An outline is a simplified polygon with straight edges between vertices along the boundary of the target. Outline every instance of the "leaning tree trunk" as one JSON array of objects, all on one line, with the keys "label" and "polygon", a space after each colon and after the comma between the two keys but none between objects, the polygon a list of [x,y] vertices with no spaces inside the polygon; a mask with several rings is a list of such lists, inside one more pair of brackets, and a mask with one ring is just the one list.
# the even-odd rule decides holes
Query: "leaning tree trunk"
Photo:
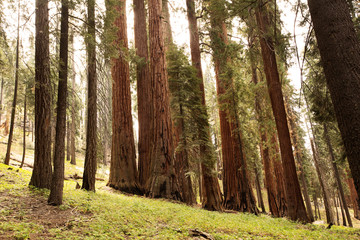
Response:
[{"label": "leaning tree trunk", "polygon": [[20,38],[19,34],[20,24],[20,0],[18,0],[18,20],[17,33],[16,54],[15,78],[14,89],[13,101],[12,104],[11,113],[10,130],[8,138],[7,149],[4,163],[8,165],[9,165],[10,161],[11,148],[12,144],[13,135],[16,109],[17,101],[17,97],[19,73],[19,50]]},{"label": "leaning tree trunk", "polygon": [[341,197],[341,202],[345,211],[347,220],[349,225],[349,227],[353,227],[352,221],[351,218],[347,204],[343,188],[342,183],[340,177],[339,171],[336,162],[334,152],[331,142],[326,123],[323,124],[324,131],[324,135],[327,146],[329,151],[331,162],[331,164],[333,168],[334,173],[338,188],[340,197]]},{"label": "leaning tree trunk", "polygon": [[51,205],[55,205],[57,206],[62,204],[63,194],[64,177],[65,147],[66,123],[67,94],[68,63],[68,30],[69,20],[68,22],[69,15],[68,0],[62,0],[61,21],[60,49],[59,68],[59,81],[58,86],[57,109],[56,132],[55,144],[54,159],[54,168],[48,202]]},{"label": "leaning tree trunk", "polygon": [[297,177],[295,164],[287,121],[282,90],[277,67],[277,63],[275,54],[273,41],[271,35],[269,35],[270,25],[266,8],[267,6],[260,1],[259,6],[256,10],[256,17],[261,36],[260,39],[261,50],[262,54],[269,93],[279,139],[283,169],[285,178],[285,182],[287,209],[287,215],[292,220],[305,222],[309,222],[302,196],[301,194],[300,185]]},{"label": "leaning tree trunk", "polygon": [[[314,27],[316,37],[328,86],[334,107],[335,113],[344,144],[347,157],[358,195],[360,195],[360,118],[360,109],[359,105],[360,99],[360,42],[350,15],[349,7],[346,1],[342,0],[308,0],[308,3]],[[360,207],[360,202],[357,203]]]},{"label": "leaning tree trunk", "polygon": [[134,19],[135,41],[136,54],[143,59],[141,63],[137,64],[137,96],[138,108],[139,130],[138,155],[139,161],[138,163],[139,177],[140,186],[144,187],[150,175],[151,155],[152,142],[151,131],[152,123],[153,119],[152,100],[151,86],[150,71],[148,61],[148,44],[146,22],[146,17],[144,0],[133,0],[134,10]]},{"label": "leaning tree trunk", "polygon": [[299,175],[303,188],[303,194],[306,206],[306,208],[309,218],[310,222],[314,222],[314,218],[313,214],[312,209],[310,198],[308,191],[305,175],[303,163],[303,155],[301,147],[298,145],[300,144],[299,137],[297,132],[298,126],[296,122],[296,118],[295,113],[293,109],[289,104],[289,98],[287,98],[286,107],[288,115],[288,121],[290,126],[291,132],[290,136],[291,135],[293,146],[294,146],[295,154],[298,164],[300,172]]},{"label": "leaning tree trunk", "polygon": [[49,25],[48,0],[36,0],[35,24],[36,28],[35,43],[35,151],[34,166],[30,183],[30,185],[41,188],[50,188],[52,171],[51,160],[51,125],[50,121],[51,117],[51,94],[50,71],[49,46]]},{"label": "leaning tree trunk", "polygon": [[113,44],[119,52],[119,58],[112,58],[112,70],[111,68],[113,82],[112,91],[112,137],[111,158],[110,175],[108,185],[118,190],[130,193],[140,193],[137,177],[136,160],[136,153],[134,140],[132,116],[131,111],[131,96],[130,87],[129,64],[126,58],[126,52],[121,52],[128,48],[128,44],[126,18],[126,0],[122,0],[115,6],[117,15],[114,24],[117,30],[117,38]]},{"label": "leaning tree trunk", "polygon": [[146,192],[148,196],[155,198],[181,199],[178,187],[174,166],[174,152],[170,106],[169,93],[169,88],[167,76],[162,25],[161,10],[161,0],[149,0],[149,16],[150,58],[151,82],[153,97],[153,105],[154,111],[152,133],[154,144],[152,149],[151,162],[151,169],[150,176],[146,185]]},{"label": "leaning tree trunk", "polygon": [[87,119],[86,142],[86,148],[82,189],[90,191],[95,191],[95,178],[97,166],[97,87],[96,64],[96,48],[95,25],[95,0],[87,0],[88,20],[88,33],[86,42],[87,44],[87,50],[88,72],[87,78],[88,82],[88,91],[87,114]]},{"label": "leaning tree trunk", "polygon": [[[352,203],[354,214],[354,218],[360,220],[360,209],[357,203],[358,201],[358,196],[354,185],[353,178],[352,180],[351,176],[348,176],[347,180],[349,189],[350,191],[350,195]],[[347,174],[350,175],[349,173]]]},{"label": "leaning tree trunk", "polygon": [[200,81],[201,100],[202,106],[200,115],[203,116],[198,123],[199,139],[201,139],[200,150],[200,157],[202,161],[199,169],[201,173],[201,177],[199,179],[199,188],[200,198],[203,194],[205,199],[201,199],[203,208],[210,210],[222,210],[222,205],[221,207],[222,200],[220,188],[217,176],[218,175],[213,173],[216,161],[215,155],[210,138],[208,115],[206,109],[205,93],[201,63],[201,58],[199,34],[197,24],[197,20],[195,12],[195,4],[194,0],[186,0],[188,21],[189,22],[190,42],[191,55],[192,65],[197,69],[197,77],[202,80]]}]

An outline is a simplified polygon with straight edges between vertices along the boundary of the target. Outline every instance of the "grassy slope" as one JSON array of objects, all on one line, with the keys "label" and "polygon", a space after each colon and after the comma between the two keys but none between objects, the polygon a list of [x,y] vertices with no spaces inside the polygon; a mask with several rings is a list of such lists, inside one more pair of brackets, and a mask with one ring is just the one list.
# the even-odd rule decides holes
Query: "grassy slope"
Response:
[{"label": "grassy slope", "polygon": [[[65,180],[64,205],[60,207],[46,206],[47,191],[32,189],[27,186],[30,176],[30,172],[25,170],[8,170],[8,166],[0,164],[0,239],[139,239],[190,239],[189,229],[197,229],[209,233],[216,239],[360,239],[360,230],[334,226],[328,231],[324,226],[304,225],[291,222],[284,219],[274,219],[264,215],[258,217],[248,214],[232,214],[212,212],[162,200],[156,200],[133,196],[128,196],[112,191],[106,187],[104,182],[98,182],[98,189],[96,193],[90,193],[80,190],[75,190],[75,182]],[[52,212],[50,216],[59,218],[55,225],[40,220],[32,212],[40,208],[47,209],[41,213]],[[36,209],[27,208],[25,205],[37,201]]]}]

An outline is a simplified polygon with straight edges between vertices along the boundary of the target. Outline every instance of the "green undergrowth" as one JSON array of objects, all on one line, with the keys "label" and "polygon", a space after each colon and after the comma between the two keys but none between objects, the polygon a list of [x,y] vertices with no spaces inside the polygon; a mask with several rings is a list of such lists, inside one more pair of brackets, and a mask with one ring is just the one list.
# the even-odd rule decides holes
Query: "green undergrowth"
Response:
[{"label": "green undergrowth", "polygon": [[[193,239],[189,234],[189,230],[196,229],[208,233],[216,239],[360,239],[360,230],[342,227],[334,225],[329,231],[326,226],[294,223],[285,219],[275,219],[265,215],[256,216],[242,213],[237,214],[229,213],[210,212],[201,209],[163,200],[149,199],[142,197],[125,195],[107,188],[104,182],[97,182],[97,193],[75,190],[75,181],[65,181],[64,196],[64,204],[59,207],[46,206],[46,201],[49,191],[36,189],[28,187],[31,172],[14,168],[8,171],[8,166],[0,164],[0,198],[12,196],[13,207],[0,207],[0,239],[132,239]],[[26,196],[26,198],[36,198],[42,200],[40,207],[51,209],[45,211],[55,211],[59,218],[64,218],[61,224],[43,224],[31,214],[31,210],[25,208],[24,203],[15,202],[20,196]]]}]

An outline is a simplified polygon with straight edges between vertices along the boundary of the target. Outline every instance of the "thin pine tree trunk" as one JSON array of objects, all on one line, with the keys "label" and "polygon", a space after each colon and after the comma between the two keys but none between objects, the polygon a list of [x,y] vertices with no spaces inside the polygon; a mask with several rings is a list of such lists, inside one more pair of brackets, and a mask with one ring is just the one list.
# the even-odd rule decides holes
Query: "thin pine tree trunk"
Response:
[{"label": "thin pine tree trunk", "polygon": [[338,190],[339,188],[339,193],[341,198],[341,202],[343,203],[346,215],[347,220],[350,227],[354,227],[353,226],[350,214],[348,209],[346,200],[342,184],[340,177],[339,171],[337,166],[333,149],[328,131],[327,125],[325,124],[323,124],[324,131],[324,135],[327,146],[330,154],[331,162],[337,184]]},{"label": "thin pine tree trunk", "polygon": [[66,161],[69,161],[70,159],[70,152],[71,138],[70,136],[71,134],[70,121],[67,121],[66,126]]},{"label": "thin pine tree trunk", "polygon": [[[75,110],[76,112],[75,105],[76,100],[75,102],[76,97],[75,90],[75,82],[76,78],[75,65],[75,57],[73,53],[72,59],[72,63],[73,73],[71,79],[72,77],[72,89],[71,114],[71,123],[70,136],[70,140],[71,144],[70,145],[70,162],[72,165],[76,165],[76,151],[75,146],[76,136],[75,138],[76,132],[76,115]],[[70,41],[72,42],[73,50],[74,48],[74,33],[72,33],[70,37]]]},{"label": "thin pine tree trunk", "polygon": [[1,80],[1,84],[0,97],[0,123],[1,125],[1,120],[3,108],[2,106],[3,94],[4,83],[4,79],[2,76]]},{"label": "thin pine tree trunk", "polygon": [[26,94],[26,90],[25,89],[24,100],[24,116],[23,125],[24,123],[23,128],[23,150],[22,159],[20,167],[21,169],[23,166],[25,161],[26,147],[26,118],[27,108],[27,104],[26,100],[27,100]]},{"label": "thin pine tree trunk", "polygon": [[13,135],[16,110],[17,100],[18,83],[19,77],[19,50],[20,38],[19,34],[20,24],[20,0],[18,0],[18,20],[17,33],[16,54],[15,78],[14,88],[13,103],[12,101],[11,115],[10,130],[8,138],[7,149],[4,163],[8,165],[9,165],[10,161],[11,148],[12,144]]},{"label": "thin pine tree trunk", "polygon": [[343,202],[341,200],[340,194],[338,194],[338,200],[340,205],[341,215],[342,213],[343,226],[347,226],[345,213],[344,208]]}]

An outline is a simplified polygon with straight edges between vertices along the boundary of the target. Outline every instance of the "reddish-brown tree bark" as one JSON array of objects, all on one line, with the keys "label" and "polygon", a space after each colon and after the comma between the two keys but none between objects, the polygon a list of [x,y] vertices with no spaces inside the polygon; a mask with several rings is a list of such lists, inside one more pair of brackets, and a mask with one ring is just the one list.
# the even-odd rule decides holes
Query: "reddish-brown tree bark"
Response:
[{"label": "reddish-brown tree bark", "polygon": [[88,87],[87,120],[86,143],[86,148],[82,189],[90,191],[95,191],[95,178],[97,167],[97,86],[96,63],[96,47],[95,24],[95,0],[87,0],[88,22],[87,49],[88,73],[87,72]]},{"label": "reddish-brown tree bark", "polygon": [[269,93],[279,139],[282,163],[284,174],[284,180],[286,192],[287,211],[287,215],[290,219],[305,222],[309,222],[304,203],[302,198],[299,181],[297,177],[295,164],[287,121],[281,85],[277,68],[277,64],[272,37],[269,34],[269,29],[270,23],[267,15],[266,4],[264,5],[263,1],[259,1],[259,7],[256,8],[256,18],[260,34],[260,43]]},{"label": "reddish-brown tree bark", "polygon": [[[359,105],[360,99],[360,42],[357,33],[354,28],[354,24],[351,18],[349,7],[347,1],[341,0],[308,0],[309,8],[321,57],[321,61],[323,66],[326,79],[334,107],[336,117],[344,144],[349,165],[358,195],[360,195],[360,130],[360,109]],[[360,202],[357,203],[360,207]]]},{"label": "reddish-brown tree bark", "polygon": [[139,131],[138,155],[139,159],[138,167],[139,175],[139,181],[141,186],[144,187],[150,175],[151,156],[152,140],[153,140],[151,135],[152,129],[153,114],[152,103],[151,83],[149,66],[148,61],[148,43],[146,23],[146,17],[144,0],[133,0],[134,8],[134,20],[135,40],[136,54],[142,59],[141,63],[137,64],[137,91],[138,109]]},{"label": "reddish-brown tree bark", "polygon": [[57,102],[57,109],[56,132],[54,158],[54,169],[52,177],[50,193],[48,200],[48,204],[57,206],[62,204],[63,196],[64,174],[65,166],[64,168],[65,156],[65,147],[66,123],[67,94],[68,66],[68,37],[69,13],[68,0],[61,0],[62,7],[61,14],[60,52],[59,71],[58,95]]},{"label": "reddish-brown tree bark", "polygon": [[[175,102],[178,106],[179,110],[174,114],[179,117],[174,119],[173,129],[174,135],[174,144],[175,150],[181,143],[185,149],[176,151],[175,156],[175,169],[179,185],[179,189],[182,195],[182,200],[186,203],[190,205],[196,203],[196,201],[192,186],[191,178],[185,174],[189,171],[189,162],[188,153],[186,149],[187,141],[184,135],[186,131],[185,126],[185,117],[183,107],[182,99],[183,99],[177,91],[180,91],[180,87],[172,87],[170,84],[170,91],[172,88],[174,92],[170,92],[173,97],[175,95],[179,96],[179,102]],[[172,34],[170,19],[170,14],[168,4],[168,0],[162,0],[162,15],[164,19],[162,24],[163,28],[164,35],[165,53],[170,50],[172,45],[174,45],[173,41]]]},{"label": "reddish-brown tree bark", "polygon": [[48,0],[36,0],[35,23],[36,28],[35,43],[35,124],[35,151],[34,166],[30,182],[30,185],[41,188],[50,188],[52,171],[51,160],[51,105],[50,65],[49,52],[49,25]]},{"label": "reddish-brown tree bark", "polygon": [[351,202],[352,200],[352,205],[354,213],[354,218],[360,220],[360,209],[357,203],[358,203],[358,198],[359,198],[356,191],[353,180],[348,172],[348,176],[347,181],[350,192]]},{"label": "reddish-brown tree bark", "polygon": [[[215,69],[217,92],[220,107],[219,111],[223,162],[223,173],[224,207],[230,209],[254,213],[258,213],[254,196],[250,184],[243,146],[241,131],[236,109],[236,103],[233,94],[225,99],[224,98],[226,91],[225,89],[233,89],[233,81],[231,76],[223,77],[226,73],[228,64],[231,59],[226,54],[226,45],[228,44],[227,33],[225,22],[225,5],[210,1],[208,7],[210,18],[211,29],[210,34]],[[225,104],[229,107],[224,108]]]},{"label": "reddish-brown tree bark", "polygon": [[150,59],[151,83],[153,95],[154,120],[152,130],[152,134],[154,143],[151,158],[151,169],[150,176],[146,185],[146,191],[148,196],[155,198],[182,199],[179,192],[174,167],[174,151],[169,96],[169,89],[167,76],[164,46],[161,12],[161,0],[150,0],[148,3],[149,13]]},{"label": "reddish-brown tree bark", "polygon": [[126,58],[127,53],[122,51],[128,48],[126,9],[126,0],[120,0],[115,7],[117,15],[114,24],[117,30],[116,39],[114,43],[115,48],[119,51],[119,58],[112,58],[112,67],[111,69],[113,82],[112,91],[112,137],[111,158],[110,175],[108,185],[118,190],[130,193],[140,193],[137,178],[136,159],[136,155],[133,130],[133,126],[131,110],[131,96],[130,87],[129,64]]}]

